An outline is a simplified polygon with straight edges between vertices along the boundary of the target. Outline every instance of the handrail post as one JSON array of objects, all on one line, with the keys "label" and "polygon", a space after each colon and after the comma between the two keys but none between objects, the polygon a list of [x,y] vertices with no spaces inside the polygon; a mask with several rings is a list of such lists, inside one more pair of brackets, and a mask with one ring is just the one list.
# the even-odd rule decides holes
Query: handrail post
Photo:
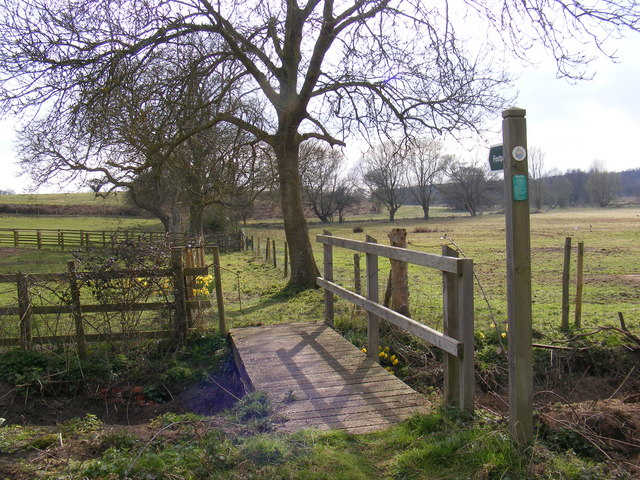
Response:
[{"label": "handrail post", "polygon": [[[323,245],[324,263],[323,276],[325,280],[333,282],[333,253],[332,246],[329,242]],[[330,326],[334,327],[334,300],[333,295],[330,291],[325,289],[324,292],[324,300],[325,322]],[[324,230],[323,234],[326,236],[332,236],[331,232]]]},{"label": "handrail post", "polygon": [[[456,279],[456,274],[443,271],[443,308],[444,312],[443,325],[443,333],[451,338],[460,339],[460,325],[457,299],[459,295],[458,289],[459,285]],[[444,355],[444,393],[445,403],[459,406],[461,401],[460,382],[461,375],[460,368],[460,363],[457,358],[450,354],[445,352]],[[442,245],[442,256],[458,257],[458,252],[447,245]]]},{"label": "handrail post", "polygon": [[460,384],[460,410],[472,413],[474,408],[475,373],[474,368],[474,293],[473,260],[469,259],[460,260],[462,273],[458,277],[459,286],[458,289],[458,310],[460,317],[460,335],[459,340],[463,342],[463,353],[460,367],[461,373]]},{"label": "handrail post", "polygon": [[[378,270],[378,256],[370,253],[366,253],[367,287],[367,298],[372,301],[378,303],[379,299]],[[367,354],[370,358],[379,363],[379,337],[380,333],[379,324],[379,318],[368,311],[367,318]],[[366,242],[371,243],[377,243],[377,240],[371,236],[367,235]]]}]

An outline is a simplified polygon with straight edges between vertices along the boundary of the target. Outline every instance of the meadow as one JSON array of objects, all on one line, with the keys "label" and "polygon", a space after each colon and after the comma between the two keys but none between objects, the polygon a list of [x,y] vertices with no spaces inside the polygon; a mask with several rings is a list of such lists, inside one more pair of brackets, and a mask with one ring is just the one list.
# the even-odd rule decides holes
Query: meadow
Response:
[{"label": "meadow", "polygon": [[[585,249],[582,324],[584,328],[616,323],[618,311],[631,321],[638,318],[640,311],[640,208],[599,209],[577,208],[548,211],[531,215],[532,306],[535,328],[547,333],[557,332],[561,318],[562,276],[565,237],[571,237],[573,246],[570,295],[572,304],[570,320],[573,324],[573,304],[575,293],[576,252],[578,242],[584,242]],[[409,248],[439,254],[443,245],[448,245],[460,251],[462,256],[473,259],[476,276],[475,294],[476,328],[504,327],[506,320],[506,253],[504,215],[495,213],[472,217],[448,214],[441,209],[428,221],[415,218],[418,209],[402,207],[400,218],[392,224],[382,219],[369,216],[353,219],[341,224],[322,224],[312,221],[309,226],[312,238],[326,230],[339,237],[363,240],[370,234],[380,243],[388,243],[387,235],[391,228],[406,228]],[[439,273],[420,267],[410,266],[410,301],[414,318],[437,327],[441,317],[441,281]],[[334,248],[334,275],[337,282],[349,287],[353,286],[353,252]],[[274,240],[281,253],[285,233],[281,224],[250,224],[244,229],[247,235],[261,238],[263,249],[267,237]],[[389,263],[383,259],[380,263],[380,282],[386,282]],[[322,246],[314,241],[314,251],[318,264],[322,266]]]},{"label": "meadow", "polygon": [[[563,253],[565,237],[571,237],[573,242],[570,322],[573,323],[575,287],[576,251],[578,242],[584,242],[585,251],[582,323],[584,329],[618,323],[618,311],[633,325],[640,312],[640,208],[595,209],[591,208],[573,208],[531,214],[532,306],[535,328],[544,335],[558,337],[561,315]],[[432,208],[432,218],[427,221],[420,218],[420,208],[402,206],[393,225],[386,220],[384,213],[372,213],[349,219],[343,223],[323,224],[310,219],[309,227],[317,263],[321,267],[323,259],[322,247],[314,237],[326,230],[339,237],[364,240],[366,235],[373,236],[380,243],[388,244],[387,234],[393,228],[407,229],[408,248],[440,254],[442,245],[448,245],[460,251],[461,256],[473,259],[476,276],[475,295],[476,330],[504,329],[506,324],[506,303],[505,230],[503,214],[493,213],[472,217],[456,214],[442,208]],[[322,318],[321,292],[303,292],[301,302],[284,301],[285,277],[280,278],[269,288],[274,300],[264,295],[265,282],[274,282],[261,275],[270,275],[269,268],[257,255],[258,236],[261,244],[261,258],[265,255],[266,238],[275,241],[277,264],[283,268],[284,227],[280,221],[251,221],[242,228],[248,237],[254,237],[254,254],[229,253],[222,256],[224,291],[231,326]],[[1,216],[0,228],[50,228],[53,222],[57,228],[97,229],[160,228],[155,220],[105,217],[40,217]],[[422,267],[410,266],[410,305],[413,318],[440,329],[442,320],[441,277],[439,272]],[[0,261],[0,273],[65,271],[68,252],[19,250],[5,252]],[[334,276],[337,283],[353,289],[353,251],[334,248]],[[349,322],[360,317],[352,307],[339,300],[336,307],[338,321]],[[380,259],[380,291],[384,293],[389,267],[388,260]],[[251,307],[260,301],[260,308]],[[364,277],[364,257],[361,261]]]}]

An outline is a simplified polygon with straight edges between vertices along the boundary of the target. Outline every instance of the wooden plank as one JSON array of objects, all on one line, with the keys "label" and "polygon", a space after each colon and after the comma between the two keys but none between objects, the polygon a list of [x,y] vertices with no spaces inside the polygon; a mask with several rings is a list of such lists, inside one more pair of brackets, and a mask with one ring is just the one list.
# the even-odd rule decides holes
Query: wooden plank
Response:
[{"label": "wooden plank", "polygon": [[333,283],[327,281],[320,277],[317,277],[317,284],[322,287],[366,310],[387,321],[426,341],[448,353],[457,357],[462,357],[463,353],[463,343],[414,320],[404,316],[388,308],[367,299]]},{"label": "wooden plank", "polygon": [[458,264],[459,260],[454,258],[444,257],[440,255],[424,252],[420,252],[398,247],[388,246],[375,243],[364,242],[338,237],[323,235],[316,235],[317,242],[362,252],[386,257],[392,259],[449,272],[454,273],[460,273]]},{"label": "wooden plank", "polygon": [[427,412],[430,408],[429,401],[384,369],[325,324],[290,324],[273,326],[232,329],[230,335],[235,355],[247,378],[246,384],[252,389],[266,392],[270,397],[279,416],[287,420],[277,427],[285,431],[294,431],[302,428],[343,429],[353,433],[361,433],[385,428],[417,412]]}]

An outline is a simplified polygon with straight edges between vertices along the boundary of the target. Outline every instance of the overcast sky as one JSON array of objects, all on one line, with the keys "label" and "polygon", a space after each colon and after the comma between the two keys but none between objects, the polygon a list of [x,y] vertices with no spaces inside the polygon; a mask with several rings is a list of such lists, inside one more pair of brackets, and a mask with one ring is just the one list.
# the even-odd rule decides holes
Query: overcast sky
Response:
[{"label": "overcast sky", "polygon": [[[526,109],[528,147],[539,147],[545,154],[545,170],[554,169],[561,172],[575,168],[587,171],[596,159],[600,161],[608,171],[620,171],[640,167],[640,155],[638,145],[640,138],[640,35],[635,35],[614,44],[618,46],[618,64],[602,58],[591,68],[596,74],[593,80],[571,84],[562,79],[555,79],[556,69],[552,62],[545,62],[535,68],[531,67],[522,73],[516,83],[518,98],[515,106]],[[29,186],[28,178],[16,178],[19,169],[15,164],[13,141],[13,123],[10,119],[0,122],[0,189],[11,189],[19,193],[25,193]],[[486,158],[489,144],[501,143],[501,121],[499,113],[490,131],[484,138],[465,143],[466,149],[458,145],[448,148],[449,152],[470,160],[474,157]],[[42,192],[56,190],[45,188]],[[523,71],[518,64],[517,71]]]}]

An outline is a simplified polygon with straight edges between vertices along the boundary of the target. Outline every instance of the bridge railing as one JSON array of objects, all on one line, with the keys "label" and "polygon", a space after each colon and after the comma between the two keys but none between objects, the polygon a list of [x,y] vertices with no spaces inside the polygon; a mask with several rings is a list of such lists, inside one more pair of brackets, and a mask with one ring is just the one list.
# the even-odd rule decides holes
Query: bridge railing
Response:
[{"label": "bridge railing", "polygon": [[[433,254],[378,244],[373,237],[367,236],[365,242],[331,236],[326,231],[324,235],[317,235],[316,240],[324,245],[324,268],[323,277],[317,277],[317,284],[325,289],[325,320],[333,326],[333,307],[334,295],[341,297],[365,310],[368,314],[367,319],[368,340],[367,351],[371,358],[378,361],[380,318],[432,344],[445,352],[445,375],[444,390],[446,402],[457,406],[462,410],[472,412],[474,407],[474,326],[473,260],[457,258],[457,252],[447,246],[443,246],[442,255]],[[443,284],[444,332],[440,332],[378,303],[378,257],[385,257],[390,259],[436,269],[442,272]],[[333,246],[366,253],[366,266],[367,288],[366,297],[333,283]]]}]

